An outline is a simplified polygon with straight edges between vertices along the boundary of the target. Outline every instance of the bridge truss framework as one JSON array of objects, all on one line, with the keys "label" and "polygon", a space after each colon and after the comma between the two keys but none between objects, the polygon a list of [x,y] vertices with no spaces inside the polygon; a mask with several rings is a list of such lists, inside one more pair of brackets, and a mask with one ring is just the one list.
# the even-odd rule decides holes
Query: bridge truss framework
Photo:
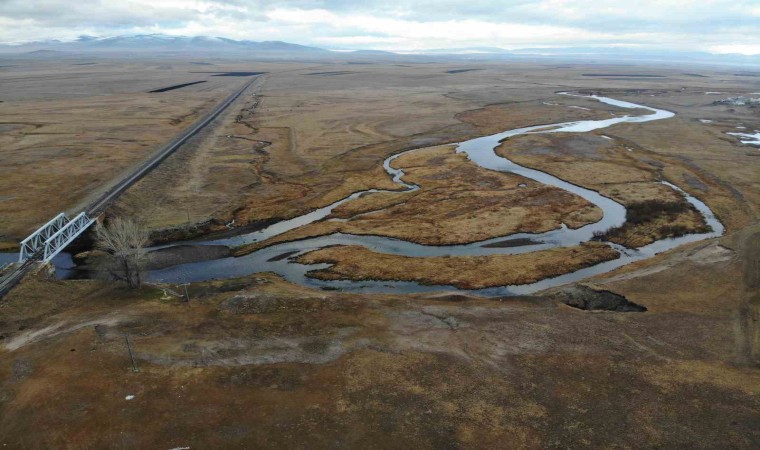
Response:
[{"label": "bridge truss framework", "polygon": [[84,211],[70,220],[64,213],[60,213],[20,243],[19,263],[22,263],[40,253],[43,262],[48,262],[73,241],[90,226],[95,222],[95,219],[91,219]]}]

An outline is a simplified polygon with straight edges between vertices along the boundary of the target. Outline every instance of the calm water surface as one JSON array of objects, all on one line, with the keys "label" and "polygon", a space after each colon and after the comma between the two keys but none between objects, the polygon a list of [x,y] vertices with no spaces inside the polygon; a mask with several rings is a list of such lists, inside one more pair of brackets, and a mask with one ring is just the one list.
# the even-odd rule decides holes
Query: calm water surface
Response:
[{"label": "calm water surface", "polygon": [[[601,208],[605,214],[600,221],[575,229],[564,227],[544,233],[520,233],[509,235],[509,239],[527,238],[532,241],[527,245],[503,248],[486,247],[490,244],[504,240],[504,236],[466,245],[438,246],[421,245],[387,237],[350,235],[341,233],[274,245],[247,255],[179,265],[148,273],[150,281],[176,283],[238,277],[260,272],[275,272],[292,282],[307,286],[362,292],[423,292],[447,290],[463,291],[452,286],[438,285],[430,286],[412,282],[378,281],[321,281],[307,277],[307,272],[330,266],[326,264],[304,265],[293,262],[293,258],[306,252],[332,245],[359,245],[378,252],[415,257],[454,255],[484,255],[525,253],[557,247],[574,246],[591,239],[595,231],[601,231],[624,224],[626,211],[622,205],[594,191],[575,185],[543,172],[522,166],[496,154],[495,150],[504,139],[523,134],[550,133],[582,133],[604,128],[620,123],[638,123],[667,119],[675,115],[671,112],[604,97],[590,96],[598,101],[625,109],[647,109],[651,114],[632,116],[627,115],[601,120],[592,120],[545,124],[511,130],[462,142],[457,145],[456,152],[465,153],[473,163],[491,170],[514,173],[576,194]],[[661,240],[635,250],[613,244],[609,244],[621,254],[620,258],[560,276],[525,285],[497,287],[466,292],[487,296],[494,296],[526,294],[610,271],[625,264],[650,257],[683,244],[722,235],[724,228],[705,204],[670,183],[663,182],[679,192],[704,215],[707,222],[712,228],[711,232]],[[368,190],[354,193],[332,204],[298,217],[278,223],[256,232],[229,238],[192,243],[196,245],[220,245],[237,246],[265,240],[293,229],[325,218],[338,206],[367,193],[391,191]],[[390,156],[384,163],[385,169],[396,183],[406,191],[418,190],[417,186],[404,182],[402,169],[391,167],[391,162],[405,153]],[[286,258],[277,258],[286,253],[291,255]]]}]

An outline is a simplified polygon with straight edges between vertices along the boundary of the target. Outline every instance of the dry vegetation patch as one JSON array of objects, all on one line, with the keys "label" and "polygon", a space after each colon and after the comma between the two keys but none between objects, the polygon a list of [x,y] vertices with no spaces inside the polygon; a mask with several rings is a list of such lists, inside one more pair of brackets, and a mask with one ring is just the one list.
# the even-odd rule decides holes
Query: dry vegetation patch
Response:
[{"label": "dry vegetation patch", "polygon": [[[484,107],[463,112],[457,115],[458,119],[475,127],[483,134],[495,134],[506,130],[528,126],[556,123],[578,120],[597,120],[610,118],[622,114],[620,109],[609,105],[601,104],[597,101],[574,97],[552,96],[543,99],[536,99],[489,104]],[[583,105],[583,109],[572,107],[579,105]]]},{"label": "dry vegetation patch", "polygon": [[663,238],[682,236],[691,233],[703,233],[711,231],[699,212],[689,203],[684,200],[676,202],[652,199],[643,201],[626,204],[626,221],[622,226],[610,229],[603,232],[595,233],[595,239],[606,240],[620,244],[630,248],[643,246]]},{"label": "dry vegetation patch", "polygon": [[605,261],[616,259],[620,254],[606,245],[592,242],[582,244],[576,247],[550,249],[527,254],[505,255],[428,257],[420,258],[377,253],[360,246],[341,246],[324,248],[307,253],[298,258],[298,262],[308,264],[328,263],[333,265],[325,270],[312,271],[308,274],[315,278],[327,280],[379,280],[410,281],[433,285],[451,285],[465,289],[478,289],[497,286],[527,284],[578,270]]},{"label": "dry vegetation patch", "polygon": [[506,141],[497,149],[498,153],[519,163],[545,171],[573,183],[595,190],[623,204],[627,209],[626,222],[623,226],[596,236],[633,248],[643,246],[663,238],[708,231],[708,227],[700,213],[683,198],[682,194],[657,181],[663,177],[662,170],[666,164],[658,156],[643,150],[631,142],[608,139],[600,135],[572,135],[550,134],[519,136]]},{"label": "dry vegetation patch", "polygon": [[[11,125],[0,130],[0,159],[3,163],[3,174],[0,179],[0,233],[19,240],[62,210],[77,210],[144,160],[232,92],[241,82],[232,80],[210,82],[176,91],[150,94],[144,91],[145,77],[127,80],[116,76],[126,77],[121,67],[107,64],[107,69],[74,74],[56,79],[34,71],[21,78],[12,78],[12,72],[0,73],[0,95],[13,100],[0,102],[0,125]],[[183,75],[173,72],[143,69],[143,76],[161,84]]]},{"label": "dry vegetation patch", "polygon": [[[685,246],[594,279],[594,284],[648,308],[643,314],[593,313],[556,305],[544,298],[477,300],[463,296],[440,297],[346,294],[302,288],[268,275],[190,285],[191,304],[162,298],[160,289],[124,290],[102,282],[27,279],[0,303],[0,435],[9,448],[162,448],[445,447],[755,448],[758,441],[758,241],[756,233],[732,233],[724,238]],[[415,123],[417,113],[446,118],[452,113],[509,97],[531,100],[564,86],[617,86],[616,96],[698,117],[755,120],[738,112],[704,107],[704,90],[742,88],[729,74],[700,71],[706,76],[688,79],[666,70],[668,78],[637,82],[652,89],[627,95],[631,82],[582,77],[590,69],[580,66],[522,66],[512,63],[454,75],[431,76],[445,70],[439,65],[397,68],[399,78],[388,77],[388,67],[337,77],[302,77],[346,86],[394,81],[395,85],[362,98],[366,107],[380,111],[371,126],[344,128],[364,110],[346,108],[337,94],[299,115],[295,98],[315,98],[322,85],[299,86],[298,77],[283,78],[268,128],[246,137],[272,141],[270,158],[255,175],[265,178],[238,219],[289,217],[387,177],[378,163],[416,139],[358,149],[321,166],[309,160],[379,139],[374,133],[442,126],[431,122]],[[678,193],[656,182],[659,174],[704,199],[732,231],[756,221],[759,195],[757,159],[720,137],[722,132],[705,125],[687,125],[676,120],[618,126],[604,131],[635,144],[628,160],[613,152],[595,160],[568,153],[564,162],[549,154],[509,156],[515,160],[598,190],[628,205],[655,199],[678,201]],[[484,275],[532,278],[532,272],[556,270],[557,261],[595,260],[599,246],[593,243],[574,249],[557,249],[541,268],[545,252],[462,262],[450,269],[446,258],[410,258],[369,255],[366,249],[325,248],[304,258],[328,255],[338,260],[336,276],[397,270],[409,278],[438,275],[446,284],[463,273],[481,280]],[[335,128],[296,151],[303,134],[288,131],[323,110],[325,122],[316,127]],[[220,179],[195,170],[192,177],[211,181],[219,198],[236,183],[221,187],[224,172],[244,177],[245,163],[216,165]],[[357,200],[335,212],[343,217],[394,204],[391,194]],[[13,87],[3,79],[0,88],[7,105],[24,93]],[[140,372],[132,372],[123,334],[130,334]],[[176,205],[198,194],[179,183]],[[142,91],[176,82],[156,79],[139,85]],[[392,94],[403,78],[419,87]],[[3,189],[0,205],[9,205],[17,192]],[[218,147],[243,160],[246,148]],[[593,170],[572,165],[575,158],[597,163]],[[338,70],[336,64],[302,70],[306,73]],[[598,68],[599,73],[629,73],[632,68]],[[46,199],[22,198],[35,211]],[[458,129],[438,138],[443,140],[474,130]],[[694,84],[701,86],[692,96],[679,90]],[[118,68],[134,78],[134,63]],[[524,106],[516,102],[503,117],[510,116]],[[83,158],[72,153],[63,166]],[[493,119],[493,129],[501,132],[500,119]],[[406,96],[409,109],[398,115]],[[48,178],[57,191],[64,184]],[[186,219],[166,216],[163,223]],[[456,100],[450,110],[439,105]]]},{"label": "dry vegetation patch", "polygon": [[240,254],[276,243],[337,232],[364,235],[382,235],[428,245],[447,245],[469,243],[520,232],[539,233],[558,228],[563,222],[573,229],[600,220],[603,213],[599,208],[580,197],[557,188],[544,185],[518,175],[493,171],[481,168],[468,160],[466,155],[454,153],[454,146],[441,146],[413,151],[395,159],[390,165],[405,170],[404,181],[421,186],[418,191],[405,193],[371,193],[337,207],[333,215],[342,221],[324,221],[305,226],[261,243],[257,243],[239,250]]},{"label": "dry vegetation patch", "polygon": [[[691,122],[682,117],[677,116],[663,123],[655,122],[645,124],[646,132],[632,128],[629,123],[616,128],[615,133],[623,139],[635,142],[641,150],[642,156],[660,161],[662,178],[670,181],[704,201],[717,215],[729,231],[736,231],[756,221],[760,215],[760,193],[756,180],[760,179],[760,153],[743,151],[723,133],[720,127]],[[741,123],[750,128],[760,128],[757,114],[749,112],[742,116],[740,111],[735,111],[733,121]],[[703,114],[710,117],[717,113],[697,108],[685,108],[682,114]]]},{"label": "dry vegetation patch", "polygon": [[[362,71],[339,77],[307,75],[317,70],[324,73],[343,66],[326,64],[320,67],[280,71],[270,68],[266,83],[261,88],[256,111],[242,120],[249,129],[242,133],[233,129],[232,134],[254,141],[272,143],[257,150],[258,154],[252,157],[249,176],[226,168],[203,156],[197,158],[200,163],[213,165],[218,177],[234,181],[240,176],[251,181],[234,192],[245,198],[225,197],[211,189],[195,193],[184,188],[184,181],[175,188],[166,187],[166,197],[176,197],[176,202],[191,197],[217,199],[215,211],[205,214],[191,212],[191,222],[210,216],[235,220],[236,227],[273,219],[287,219],[326,205],[357,191],[373,188],[398,190],[381,167],[386,156],[408,149],[458,141],[515,127],[532,125],[538,122],[610,117],[617,112],[597,102],[559,97],[560,107],[535,99],[542,96],[556,97],[549,88],[533,86],[530,90],[518,89],[511,81],[500,89],[506,72],[485,70],[452,76],[445,74],[441,65],[402,67],[379,64],[368,66]],[[202,171],[182,169],[182,173],[197,186],[203,186],[207,177]],[[167,225],[185,223],[178,212],[163,222]],[[223,140],[203,144],[237,151]],[[587,106],[588,110],[567,107],[575,103]],[[147,189],[135,197],[150,197]],[[502,102],[484,108],[490,102]],[[567,219],[582,221],[584,217]]]},{"label": "dry vegetation patch", "polygon": [[[162,298],[160,289],[124,290],[101,282],[29,280],[0,302],[0,390],[0,433],[9,447],[113,447],[175,448],[183,446],[226,447],[423,447],[581,447],[694,446],[752,448],[758,434],[756,423],[758,371],[744,340],[757,335],[741,304],[742,261],[752,270],[756,247],[727,236],[722,244],[744,249],[734,257],[706,259],[703,255],[717,244],[703,243],[642,262],[639,276],[605,283],[603,287],[648,307],[642,314],[591,313],[554,304],[544,297],[489,300],[466,297],[343,294],[297,287],[269,274],[189,285],[191,303]],[[129,333],[139,371],[133,373],[123,334]],[[736,362],[747,351],[748,363]]]},{"label": "dry vegetation patch", "polygon": [[342,229],[349,233],[386,235],[425,244],[461,244],[519,232],[538,233],[558,228],[562,222],[574,229],[601,219],[601,211],[586,200],[562,190],[541,184],[517,175],[483,169],[468,161],[466,155],[454,153],[453,147],[447,146],[420,150],[406,154],[394,160],[390,165],[404,170],[406,182],[417,184],[422,189],[407,195],[404,203],[387,206],[383,210],[359,216],[347,222]]}]

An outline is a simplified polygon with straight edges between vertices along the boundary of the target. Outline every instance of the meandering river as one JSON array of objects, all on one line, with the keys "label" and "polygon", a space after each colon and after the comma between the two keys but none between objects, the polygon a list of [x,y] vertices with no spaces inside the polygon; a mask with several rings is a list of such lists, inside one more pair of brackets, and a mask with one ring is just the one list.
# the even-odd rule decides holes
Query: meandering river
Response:
[{"label": "meandering river", "polygon": [[[589,96],[595,100],[625,109],[645,109],[651,114],[632,116],[627,115],[601,120],[590,120],[538,125],[510,130],[501,133],[469,140],[457,144],[456,151],[467,155],[473,163],[491,170],[514,173],[576,194],[601,208],[605,214],[600,221],[575,229],[564,227],[544,233],[519,233],[464,245],[442,246],[421,245],[397,239],[378,236],[363,236],[338,233],[319,237],[273,245],[246,255],[178,265],[148,273],[148,281],[174,283],[238,277],[261,272],[274,272],[295,283],[321,288],[334,288],[347,291],[404,293],[462,289],[444,285],[424,285],[413,282],[383,281],[322,281],[306,276],[309,271],[329,267],[327,264],[305,265],[292,261],[300,254],[331,245],[360,245],[377,252],[416,257],[452,255],[481,255],[526,253],[556,247],[574,246],[591,239],[595,231],[601,231],[624,224],[626,211],[624,206],[594,191],[569,183],[549,174],[522,166],[496,154],[495,150],[503,140],[523,134],[542,133],[583,133],[622,123],[639,123],[667,119],[675,115],[671,112],[600,96]],[[705,204],[670,183],[662,182],[683,193],[684,197],[701,212],[712,231],[707,233],[686,235],[681,237],[663,239],[638,249],[629,249],[613,244],[608,244],[620,253],[620,258],[602,263],[560,276],[525,285],[506,286],[466,291],[477,295],[496,296],[526,294],[610,271],[623,265],[646,258],[686,243],[722,235],[725,229]],[[391,162],[403,153],[388,157],[384,162],[385,171],[406,191],[389,191],[371,190],[356,192],[332,204],[295,218],[283,221],[256,232],[229,238],[192,243],[192,245],[216,245],[237,246],[265,240],[291,230],[325,218],[338,206],[367,193],[378,192],[407,192],[420,187],[404,182],[404,170],[391,167]],[[529,239],[525,245],[503,248],[488,245],[506,239]]]}]

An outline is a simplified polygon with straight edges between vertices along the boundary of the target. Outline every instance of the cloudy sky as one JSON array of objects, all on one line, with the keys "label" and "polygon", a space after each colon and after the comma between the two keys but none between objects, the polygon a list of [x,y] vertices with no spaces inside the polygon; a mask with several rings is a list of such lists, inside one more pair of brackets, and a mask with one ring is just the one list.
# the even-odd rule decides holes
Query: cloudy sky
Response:
[{"label": "cloudy sky", "polygon": [[574,0],[283,0],[279,1],[259,0],[0,0],[0,42],[13,43],[51,39],[71,40],[80,35],[111,36],[125,34],[160,33],[176,35],[203,35],[256,40],[279,40],[334,49],[386,49],[395,51],[488,46],[506,48],[588,46],[629,46],[728,53],[760,54],[760,1],[756,0]]}]

